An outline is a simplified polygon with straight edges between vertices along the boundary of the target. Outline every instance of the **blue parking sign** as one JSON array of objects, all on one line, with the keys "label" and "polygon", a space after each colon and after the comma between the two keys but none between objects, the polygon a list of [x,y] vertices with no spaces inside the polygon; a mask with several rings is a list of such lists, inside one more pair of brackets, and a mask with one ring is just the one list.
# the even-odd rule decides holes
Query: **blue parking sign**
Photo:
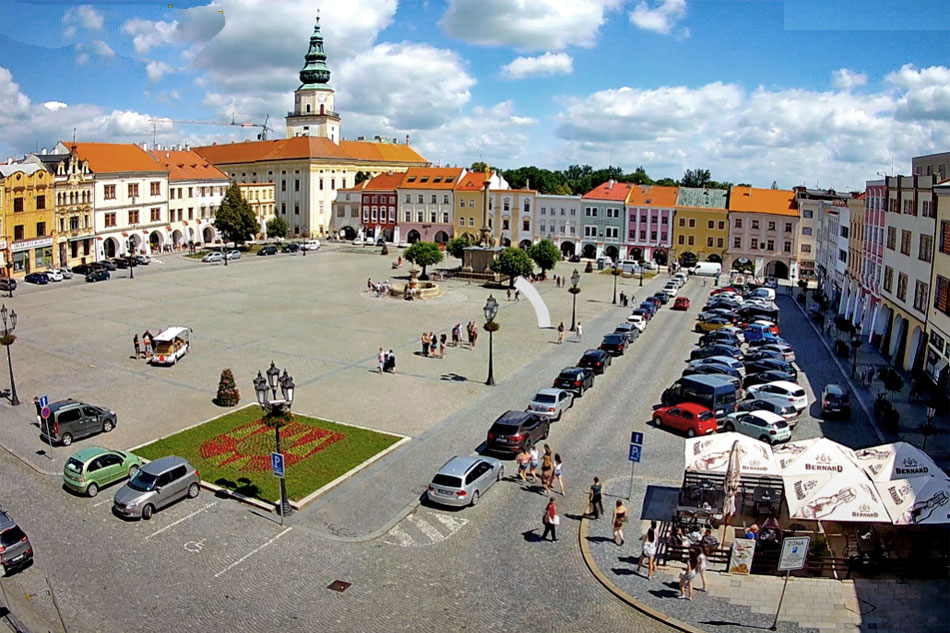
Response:
[{"label": "blue parking sign", "polygon": [[643,445],[643,432],[631,432],[631,436],[630,443],[634,444]]},{"label": "blue parking sign", "polygon": [[284,478],[285,471],[284,464],[284,457],[282,453],[272,452],[271,455],[271,462],[273,475],[280,478]]},{"label": "blue parking sign", "polygon": [[39,397],[39,404],[40,408],[47,407],[49,403],[48,400],[48,396],[44,394]]},{"label": "blue parking sign", "polygon": [[637,463],[641,461],[641,456],[642,446],[638,444],[631,444],[629,447],[629,452],[628,457],[629,461]]}]

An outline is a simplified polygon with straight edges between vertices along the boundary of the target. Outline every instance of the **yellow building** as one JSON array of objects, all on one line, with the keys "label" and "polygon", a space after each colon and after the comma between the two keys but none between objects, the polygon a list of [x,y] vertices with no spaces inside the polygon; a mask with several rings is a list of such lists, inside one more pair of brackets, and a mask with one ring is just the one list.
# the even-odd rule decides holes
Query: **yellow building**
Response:
[{"label": "yellow building", "polygon": [[259,229],[257,238],[262,239],[266,237],[266,223],[276,216],[274,212],[275,202],[275,185],[272,181],[268,183],[242,183],[238,185],[243,198],[247,201],[257,220]]},{"label": "yellow building", "polygon": [[684,266],[691,266],[698,262],[723,262],[728,248],[729,229],[728,220],[727,201],[728,191],[719,189],[680,187],[677,194],[673,227],[673,243],[670,261],[677,261]]},{"label": "yellow building", "polygon": [[950,400],[950,339],[950,181],[933,187],[936,198],[936,233],[933,243],[934,256],[931,277],[931,294],[927,307],[927,320],[926,324],[927,344],[924,370],[936,387],[936,392],[942,405],[946,405]]},{"label": "yellow building", "polygon": [[41,165],[28,163],[0,165],[0,231],[4,244],[4,276],[21,278],[28,273],[47,270],[54,267],[53,256],[54,210],[54,176]]},{"label": "yellow building", "polygon": [[532,244],[533,234],[533,214],[536,191],[527,189],[489,189],[488,193],[489,203],[489,224],[496,244],[503,247],[516,246],[526,250]]},{"label": "yellow building", "polygon": [[485,189],[485,183],[488,177],[484,172],[467,172],[459,181],[455,190],[454,233],[456,237],[468,236],[470,243],[474,244],[478,242],[483,221],[483,214],[486,202]]}]

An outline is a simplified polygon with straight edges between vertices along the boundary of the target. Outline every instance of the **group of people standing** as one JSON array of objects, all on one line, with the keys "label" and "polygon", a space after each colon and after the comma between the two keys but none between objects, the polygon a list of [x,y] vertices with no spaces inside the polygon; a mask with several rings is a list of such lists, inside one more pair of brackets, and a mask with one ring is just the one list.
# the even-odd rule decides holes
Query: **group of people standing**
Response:
[{"label": "group of people standing", "polygon": [[[563,470],[563,462],[560,454],[554,453],[548,444],[543,444],[543,453],[539,453],[535,446],[523,447],[516,457],[516,462],[518,466],[518,476],[520,480],[533,482],[540,481],[545,495],[550,495],[553,490],[553,483],[557,481],[562,496],[566,493],[562,478]],[[538,474],[539,466],[541,472]]]},{"label": "group of people standing", "polygon": [[447,342],[447,337],[445,333],[441,334],[441,337],[433,332],[423,332],[421,338],[422,356],[427,357],[440,358],[444,358],[444,355]]},{"label": "group of people standing", "polygon": [[385,372],[390,373],[395,373],[396,360],[395,355],[392,349],[387,352],[380,346],[378,356],[378,372],[381,374]]},{"label": "group of people standing", "polygon": [[139,335],[136,333],[133,338],[134,354],[134,358],[139,359],[143,358],[147,360],[151,359],[153,355],[153,336],[149,330],[146,330],[140,339]]}]

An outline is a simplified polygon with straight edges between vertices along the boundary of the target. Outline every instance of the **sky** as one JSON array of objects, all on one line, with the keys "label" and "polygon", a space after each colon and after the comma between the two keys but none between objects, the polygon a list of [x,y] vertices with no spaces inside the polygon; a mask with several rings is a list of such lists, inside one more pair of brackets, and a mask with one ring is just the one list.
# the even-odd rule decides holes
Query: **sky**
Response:
[{"label": "sky", "polygon": [[881,173],[909,173],[911,157],[950,150],[950,15],[939,0],[400,0],[230,0],[171,2],[145,0],[83,4],[59,1],[0,0],[0,160],[68,140],[198,145],[256,138],[259,129],[219,125],[151,124],[151,119],[268,123],[271,138],[281,138],[318,9],[344,136],[406,140],[434,164],[466,166],[477,159],[503,169],[530,164],[557,170],[575,164],[645,168],[650,176],[679,178],[686,169],[709,169],[715,180],[788,188],[797,185],[858,191]]}]

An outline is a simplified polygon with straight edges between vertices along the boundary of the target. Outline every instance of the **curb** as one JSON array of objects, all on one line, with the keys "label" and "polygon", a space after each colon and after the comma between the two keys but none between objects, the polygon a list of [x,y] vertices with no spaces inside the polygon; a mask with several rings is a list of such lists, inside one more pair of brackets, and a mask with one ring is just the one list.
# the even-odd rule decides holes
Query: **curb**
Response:
[{"label": "curb", "polygon": [[588,568],[597,580],[610,592],[620,600],[644,614],[674,629],[687,633],[706,633],[701,629],[672,617],[637,600],[622,590],[601,573],[591,555],[587,538],[589,532],[588,519],[582,519],[578,534],[578,538],[583,560]]}]

